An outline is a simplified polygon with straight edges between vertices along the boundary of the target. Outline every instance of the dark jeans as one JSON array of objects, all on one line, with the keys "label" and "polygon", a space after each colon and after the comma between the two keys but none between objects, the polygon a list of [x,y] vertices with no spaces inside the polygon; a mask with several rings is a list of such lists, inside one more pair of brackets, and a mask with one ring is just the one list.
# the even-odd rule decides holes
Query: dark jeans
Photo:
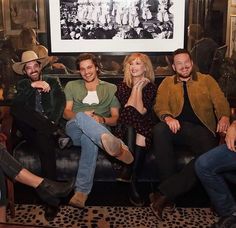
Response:
[{"label": "dark jeans", "polygon": [[1,143],[0,146],[0,205],[6,205],[7,203],[6,196],[6,192],[5,175],[14,180],[15,178],[22,169],[22,165],[11,156],[7,151],[5,147]]},{"label": "dark jeans", "polygon": [[26,140],[36,149],[39,154],[39,156],[41,163],[41,171],[42,171],[41,175],[44,177],[55,180],[56,178],[56,168],[55,145],[55,140],[52,134],[58,129],[58,127],[41,114],[35,111],[22,107],[17,106],[13,106],[11,110],[12,115],[14,116],[14,120],[17,127],[21,132]]},{"label": "dark jeans", "polygon": [[221,216],[228,216],[235,212],[236,212],[236,203],[227,183],[227,181],[236,184],[236,153],[228,149],[225,144],[217,147],[202,155],[197,159],[195,164],[196,172],[207,192],[217,212]]},{"label": "dark jeans", "polygon": [[183,145],[188,146],[191,150],[194,156],[197,157],[202,154],[216,146],[218,143],[217,137],[205,127],[187,122],[181,122],[181,128],[176,134],[172,133],[167,124],[163,122],[159,122],[154,128],[154,139],[153,137],[154,145],[154,150],[156,154],[157,162],[157,169],[160,180],[159,190],[169,198],[173,200],[177,197],[187,192],[195,185],[197,181],[197,177],[195,173],[194,166],[195,159],[191,160],[189,163],[184,166],[182,170],[178,171],[177,168],[177,155],[175,154],[174,145]]}]

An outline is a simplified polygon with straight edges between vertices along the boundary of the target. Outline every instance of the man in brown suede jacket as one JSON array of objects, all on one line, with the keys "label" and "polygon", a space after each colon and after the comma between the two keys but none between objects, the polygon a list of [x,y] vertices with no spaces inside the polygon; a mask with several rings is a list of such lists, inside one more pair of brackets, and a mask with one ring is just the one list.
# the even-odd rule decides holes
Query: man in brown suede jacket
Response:
[{"label": "man in brown suede jacket", "polygon": [[150,194],[151,208],[157,218],[162,219],[162,213],[165,208],[173,204],[172,202],[179,196],[190,190],[195,184],[197,180],[194,169],[194,165],[195,159],[191,160],[188,164],[183,167],[181,171],[177,170],[177,161],[174,149],[174,145],[187,145],[191,150],[196,158],[200,155],[215,147],[218,143],[216,132],[226,132],[229,125],[230,108],[226,98],[215,80],[209,75],[205,75],[195,71],[193,67],[193,63],[190,53],[184,49],[178,49],[173,54],[173,62],[172,66],[176,74],[165,78],[159,87],[157,94],[156,103],[154,107],[154,111],[161,121],[154,128],[154,149],[157,159],[157,170],[159,175],[160,181],[157,192]]}]

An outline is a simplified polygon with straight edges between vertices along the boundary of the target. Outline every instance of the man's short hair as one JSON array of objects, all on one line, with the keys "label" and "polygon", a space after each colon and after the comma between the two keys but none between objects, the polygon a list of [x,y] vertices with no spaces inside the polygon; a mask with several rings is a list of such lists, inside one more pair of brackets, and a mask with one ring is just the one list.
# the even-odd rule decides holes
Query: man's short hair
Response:
[{"label": "man's short hair", "polygon": [[190,60],[192,60],[192,59],[191,55],[189,51],[183,48],[178,48],[180,49],[175,50],[172,55],[172,61],[171,59],[172,65],[174,61],[174,57],[179,54],[185,54],[189,55]]},{"label": "man's short hair", "polygon": [[91,53],[83,53],[79,55],[76,60],[76,66],[77,70],[80,70],[80,63],[85,60],[91,60],[98,69],[98,74],[100,74],[102,67],[100,60],[95,55]]}]

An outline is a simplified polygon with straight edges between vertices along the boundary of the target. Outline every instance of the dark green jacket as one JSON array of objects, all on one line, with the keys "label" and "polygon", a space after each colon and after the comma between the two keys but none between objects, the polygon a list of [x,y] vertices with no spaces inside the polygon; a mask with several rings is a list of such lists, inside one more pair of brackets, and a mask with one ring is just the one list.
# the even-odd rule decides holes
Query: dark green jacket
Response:
[{"label": "dark green jacket", "polygon": [[[49,93],[42,93],[41,99],[43,110],[44,108],[45,114],[49,120],[56,122],[54,123],[58,123],[58,122],[62,116],[65,106],[66,101],[65,99],[65,95],[62,88],[58,78],[43,76],[43,80],[47,82],[50,86],[51,89]],[[31,87],[31,80],[27,78],[20,80],[17,85],[17,93],[15,98],[13,101],[13,106],[15,105],[23,107],[30,109],[35,110],[35,106],[36,104],[35,100],[36,96],[36,89]]]}]

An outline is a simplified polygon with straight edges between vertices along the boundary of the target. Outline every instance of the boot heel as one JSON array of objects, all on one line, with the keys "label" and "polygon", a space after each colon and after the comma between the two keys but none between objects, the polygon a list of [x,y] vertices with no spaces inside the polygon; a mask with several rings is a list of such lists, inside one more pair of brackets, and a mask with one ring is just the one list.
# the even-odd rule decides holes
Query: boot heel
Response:
[{"label": "boot heel", "polygon": [[46,204],[50,204],[49,205],[54,207],[58,207],[58,206],[60,202],[61,201],[57,198],[53,197],[49,197],[46,202],[48,203]]}]

